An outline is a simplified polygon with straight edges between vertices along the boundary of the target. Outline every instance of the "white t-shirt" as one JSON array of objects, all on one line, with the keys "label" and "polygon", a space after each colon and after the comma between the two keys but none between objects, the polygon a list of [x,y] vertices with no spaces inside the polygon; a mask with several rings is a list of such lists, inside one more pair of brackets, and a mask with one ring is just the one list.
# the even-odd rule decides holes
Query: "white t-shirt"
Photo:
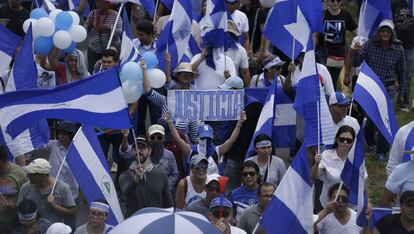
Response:
[{"label": "white t-shirt", "polygon": [[[233,61],[228,56],[224,56],[221,52],[216,51],[214,56],[216,69],[211,68],[207,65],[205,60],[199,65],[197,71],[198,75],[195,80],[195,85],[201,90],[212,90],[219,89],[219,85],[223,84],[225,81],[224,75],[225,67],[226,62],[226,68],[229,72],[231,76],[236,76],[236,70]],[[199,59],[200,55],[199,53],[193,57],[191,63],[193,63]]]},{"label": "white t-shirt", "polygon": [[413,121],[405,125],[398,130],[394,138],[394,140],[390,150],[388,162],[386,168],[387,176],[391,176],[390,175],[397,165],[401,164],[403,161],[403,157],[405,149],[405,146],[407,138],[411,131],[414,126],[414,121]]},{"label": "white t-shirt", "polygon": [[343,225],[337,219],[333,213],[328,214],[328,215],[317,224],[318,230],[320,234],[329,234],[334,233],[347,234],[362,233],[363,228],[358,226],[356,223],[356,212],[348,208],[348,209],[351,213],[350,217],[347,223]]},{"label": "white t-shirt", "polygon": [[233,226],[230,225],[230,233],[233,234],[247,234],[245,231],[237,227]]},{"label": "white t-shirt", "polygon": [[233,48],[229,49],[226,53],[227,56],[231,58],[235,66],[236,72],[239,77],[239,70],[242,69],[248,69],[249,67],[248,57],[246,51],[244,47],[242,47],[238,42],[237,44],[237,48]]},{"label": "white t-shirt", "polygon": [[232,14],[231,16],[233,20],[236,25],[237,28],[240,33],[248,32],[249,30],[249,24],[248,19],[245,13],[241,11],[237,10],[235,10]]}]

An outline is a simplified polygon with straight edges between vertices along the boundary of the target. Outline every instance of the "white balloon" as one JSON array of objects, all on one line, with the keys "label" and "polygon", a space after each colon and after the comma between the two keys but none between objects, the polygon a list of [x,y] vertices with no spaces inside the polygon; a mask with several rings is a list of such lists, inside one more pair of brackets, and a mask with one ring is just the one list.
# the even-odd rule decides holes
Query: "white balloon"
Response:
[{"label": "white balloon", "polygon": [[[140,86],[128,80],[122,83],[122,89],[124,93],[124,97],[126,102],[129,103],[133,103],[135,102],[140,98],[141,94]],[[141,88],[142,90],[142,87]]]},{"label": "white balloon", "polygon": [[73,19],[73,21],[72,25],[78,25],[80,21],[79,15],[75,12],[73,11],[68,11],[69,15],[70,13]]},{"label": "white balloon", "polygon": [[68,31],[72,37],[72,40],[75,42],[81,42],[85,40],[87,36],[87,32],[85,28],[83,26],[79,25],[72,25],[72,26]]},{"label": "white balloon", "polygon": [[68,48],[71,44],[72,40],[71,36],[68,32],[63,30],[60,30],[56,32],[53,37],[53,42],[56,47],[60,49],[64,49]]},{"label": "white balloon", "polygon": [[166,81],[166,76],[164,72],[159,69],[152,69],[148,70],[148,75],[151,85],[151,87],[156,88],[160,88],[165,85]]},{"label": "white balloon", "polygon": [[260,0],[260,2],[261,6],[265,8],[269,8],[273,7],[274,3],[275,5],[276,0]]},{"label": "white balloon", "polygon": [[52,36],[55,31],[55,26],[53,22],[50,18],[44,17],[42,17],[37,21],[35,33],[36,36],[43,36],[47,37]]},{"label": "white balloon", "polygon": [[23,24],[23,29],[25,33],[26,33],[30,25],[31,22],[32,24],[32,29],[33,31],[36,26],[38,20],[37,19],[29,18],[30,19],[25,20]]},{"label": "white balloon", "polygon": [[57,9],[53,10],[49,13],[49,17],[54,23],[55,21],[55,19],[58,13],[62,11],[63,10]]}]

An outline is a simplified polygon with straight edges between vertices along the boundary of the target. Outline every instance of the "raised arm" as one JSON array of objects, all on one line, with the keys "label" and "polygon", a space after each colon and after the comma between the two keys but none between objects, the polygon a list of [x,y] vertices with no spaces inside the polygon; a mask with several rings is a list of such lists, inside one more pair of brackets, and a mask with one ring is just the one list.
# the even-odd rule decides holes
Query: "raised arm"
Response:
[{"label": "raised arm", "polygon": [[186,155],[190,156],[192,150],[190,145],[183,140],[179,135],[177,130],[175,127],[173,122],[171,118],[171,114],[169,111],[165,113],[164,119],[167,123],[169,127],[171,134],[173,138],[177,143],[179,147],[183,152]]}]

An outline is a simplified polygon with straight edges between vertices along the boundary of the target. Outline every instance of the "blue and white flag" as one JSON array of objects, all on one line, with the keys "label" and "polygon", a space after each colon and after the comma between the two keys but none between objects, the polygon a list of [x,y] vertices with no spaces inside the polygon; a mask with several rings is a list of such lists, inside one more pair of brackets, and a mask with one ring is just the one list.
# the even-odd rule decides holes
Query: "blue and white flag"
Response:
[{"label": "blue and white flag", "polygon": [[14,138],[26,129],[33,123],[39,120],[48,118],[55,119],[61,119],[88,124],[101,127],[120,129],[127,129],[131,127],[128,111],[118,74],[115,68],[100,73],[85,79],[51,89],[40,89],[17,91],[0,95],[0,125],[5,128],[7,133]]},{"label": "blue and white flag", "polygon": [[9,68],[10,63],[12,60],[17,48],[19,45],[21,40],[20,37],[2,25],[0,25],[0,35],[2,35],[2,40],[0,40],[0,75],[3,75]]},{"label": "blue and white flag", "polygon": [[276,190],[271,201],[266,208],[261,219],[260,223],[265,230],[269,233],[275,234],[280,233],[313,233],[313,210],[312,185],[310,177],[309,164],[307,155],[306,144],[303,144]]},{"label": "blue and white flag", "polygon": [[[405,139],[406,139],[404,146],[404,151],[413,151],[414,149],[414,128],[410,128],[412,129],[406,129],[409,130],[409,131]],[[404,153],[402,157],[402,163],[407,162],[412,160],[411,154],[405,153]],[[390,153],[391,155],[391,152]]]},{"label": "blue and white flag", "polygon": [[159,0],[168,10],[172,11],[174,2],[174,0]]},{"label": "blue and white flag", "polygon": [[202,19],[199,24],[201,29],[201,37],[205,48],[206,47],[210,47],[219,48],[223,47],[227,44],[226,41],[226,36],[228,29],[228,19],[227,12],[224,0],[207,0],[206,4],[206,14]]},{"label": "blue and white flag", "polygon": [[111,178],[110,172],[99,141],[93,128],[84,124],[76,134],[68,150],[66,158],[67,163],[71,170],[73,175],[78,183],[89,204],[94,201],[100,199],[105,199],[110,207],[110,211],[108,220],[108,224],[115,225],[123,221],[123,216],[118,199],[114,184]]},{"label": "blue and white flag", "polygon": [[390,208],[382,207],[373,207],[372,209],[372,213],[370,221],[370,228],[373,229],[378,221],[379,221],[383,218],[389,215],[401,213],[400,207],[394,207]]},{"label": "blue and white flag", "polygon": [[294,60],[303,49],[307,48],[309,39],[313,32],[323,32],[322,23],[322,5],[320,0],[278,0],[269,12],[263,31],[263,33],[271,42],[274,45],[282,51],[287,56]]},{"label": "blue and white flag", "polygon": [[414,0],[408,0],[409,7],[410,11],[410,15],[413,16],[414,16]]},{"label": "blue and white flag", "polygon": [[129,2],[141,5],[145,10],[151,17],[154,17],[154,15],[156,8],[155,1],[153,0],[122,0],[123,3]]},{"label": "blue and white flag", "polygon": [[120,56],[121,66],[126,63],[129,62],[138,62],[141,57],[138,50],[134,47],[134,44],[132,40],[132,34],[129,22],[128,15],[126,11],[126,8],[124,8],[122,13],[123,31],[122,36],[121,49]]},{"label": "blue and white flag", "polygon": [[[303,62],[299,81],[298,82],[296,90],[296,96],[294,102],[294,107],[297,112],[303,119],[305,123],[304,136],[308,146],[314,146],[319,144],[332,145],[336,134],[334,123],[322,91],[315,61],[315,55],[313,50],[309,50],[305,54]],[[319,134],[319,140],[317,139]]]},{"label": "blue and white flag", "polygon": [[[77,9],[77,7],[78,9],[81,1],[82,0],[67,0],[68,8],[69,10],[73,11]],[[83,16],[85,17],[89,16],[90,12],[90,8],[89,1],[86,1],[86,5],[84,10],[83,12]]]},{"label": "blue and white flag", "polygon": [[363,124],[360,129],[357,135],[356,140],[353,145],[349,153],[343,169],[341,175],[341,179],[343,182],[350,190],[348,197],[348,203],[356,205],[357,213],[357,226],[363,227],[367,225],[368,221],[365,216],[365,209],[367,208],[368,200],[367,193],[365,189],[366,170],[365,165],[365,151],[364,130],[365,124]]},{"label": "blue and white flag", "polygon": [[388,142],[390,144],[392,144],[395,135],[398,129],[398,126],[395,115],[392,101],[388,95],[384,86],[382,82],[369,66],[364,62],[362,65],[355,87],[353,95],[353,99],[356,100],[381,133]]},{"label": "blue and white flag", "polygon": [[385,19],[389,19],[392,20],[391,5],[390,0],[364,0],[361,6],[360,10],[358,26],[358,35],[367,38],[371,38],[376,31],[381,21]]},{"label": "blue and white flag", "polygon": [[201,52],[191,33],[192,25],[192,10],[191,1],[187,0],[175,0],[170,17],[160,36],[156,42],[157,51],[156,52],[158,59],[160,68],[164,69],[165,65],[164,54],[167,48],[171,57],[171,72],[182,62],[190,62],[193,56]]},{"label": "blue and white flag", "polygon": [[[6,87],[6,92],[12,92],[17,90],[32,89],[37,88],[37,70],[33,52],[33,48],[32,27],[30,26],[26,34],[19,52],[15,57],[15,61],[10,73]],[[1,127],[2,134],[5,142],[11,154],[15,157],[22,155],[42,146],[48,142],[50,137],[49,128],[46,120],[41,120],[34,123],[26,130],[14,139],[7,133],[5,128]]]}]

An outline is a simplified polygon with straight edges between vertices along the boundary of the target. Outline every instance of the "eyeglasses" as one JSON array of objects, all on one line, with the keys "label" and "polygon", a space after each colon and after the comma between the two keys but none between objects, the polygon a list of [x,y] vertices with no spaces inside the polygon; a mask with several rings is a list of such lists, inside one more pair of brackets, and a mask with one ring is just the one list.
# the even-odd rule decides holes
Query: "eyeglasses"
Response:
[{"label": "eyeglasses", "polygon": [[206,187],[207,191],[214,192],[212,191],[219,192],[220,192],[220,187],[216,185],[207,184]]},{"label": "eyeglasses", "polygon": [[342,0],[331,0],[331,2],[335,2],[336,1],[338,3],[342,2],[340,1]]},{"label": "eyeglasses", "polygon": [[149,140],[152,141],[163,141],[164,140],[164,136],[160,135],[151,135],[150,137],[149,135]]},{"label": "eyeglasses", "polygon": [[202,169],[207,170],[208,166],[209,165],[203,164],[199,165],[196,165],[192,167],[196,170],[198,170]]},{"label": "eyeglasses", "polygon": [[226,218],[230,215],[230,211],[228,210],[223,210],[222,212],[219,210],[213,210],[212,213],[215,218]]},{"label": "eyeglasses", "polygon": [[101,218],[106,216],[106,213],[93,211],[90,211],[90,215],[93,216],[101,217]]},{"label": "eyeglasses", "polygon": [[379,31],[382,33],[391,33],[391,30],[387,28],[381,28]]},{"label": "eyeglasses", "polygon": [[342,137],[338,137],[338,141],[341,143],[351,144],[353,141],[353,139],[351,138]]},{"label": "eyeglasses", "polygon": [[256,172],[242,172],[242,176],[244,177],[248,177],[248,176],[252,177],[256,176]]},{"label": "eyeglasses", "polygon": [[347,203],[348,202],[348,198],[349,197],[345,196],[340,195],[340,197],[339,195],[337,201],[339,201],[343,203]]}]

